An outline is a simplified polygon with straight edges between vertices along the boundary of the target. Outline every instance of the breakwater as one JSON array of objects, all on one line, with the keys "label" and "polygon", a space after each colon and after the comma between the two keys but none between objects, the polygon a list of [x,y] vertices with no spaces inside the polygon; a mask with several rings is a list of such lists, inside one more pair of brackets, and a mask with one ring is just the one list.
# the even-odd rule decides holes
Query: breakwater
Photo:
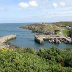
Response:
[{"label": "breakwater", "polygon": [[62,43],[60,42],[68,43],[72,43],[72,42],[71,38],[66,37],[64,36],[52,35],[35,35],[35,41],[41,44],[45,41],[43,40],[47,40],[51,43]]},{"label": "breakwater", "polygon": [[16,35],[8,35],[6,36],[0,37],[0,43],[6,43],[8,41],[16,38]]}]

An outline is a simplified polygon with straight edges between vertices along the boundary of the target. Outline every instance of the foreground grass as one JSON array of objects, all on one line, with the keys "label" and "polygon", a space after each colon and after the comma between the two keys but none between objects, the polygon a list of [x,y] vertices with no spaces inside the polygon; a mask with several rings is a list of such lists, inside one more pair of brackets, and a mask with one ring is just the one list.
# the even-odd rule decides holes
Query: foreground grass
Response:
[{"label": "foreground grass", "polygon": [[2,48],[4,49],[0,49],[0,72],[72,72],[72,50],[70,49],[63,49],[53,48],[45,49],[41,49],[37,51],[33,49],[28,48],[24,49],[19,48],[21,49],[14,49]]}]

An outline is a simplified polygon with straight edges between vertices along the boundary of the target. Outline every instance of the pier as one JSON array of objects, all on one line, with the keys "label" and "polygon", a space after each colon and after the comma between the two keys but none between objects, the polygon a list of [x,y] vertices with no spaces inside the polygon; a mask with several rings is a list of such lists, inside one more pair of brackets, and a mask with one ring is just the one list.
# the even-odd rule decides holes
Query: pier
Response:
[{"label": "pier", "polygon": [[6,43],[8,41],[16,38],[16,35],[8,35],[6,36],[0,37],[0,43]]},{"label": "pier", "polygon": [[35,41],[41,44],[45,41],[43,40],[47,40],[51,43],[61,43],[62,42],[67,43],[71,43],[72,42],[71,38],[66,37],[64,36],[52,35],[35,35]]}]

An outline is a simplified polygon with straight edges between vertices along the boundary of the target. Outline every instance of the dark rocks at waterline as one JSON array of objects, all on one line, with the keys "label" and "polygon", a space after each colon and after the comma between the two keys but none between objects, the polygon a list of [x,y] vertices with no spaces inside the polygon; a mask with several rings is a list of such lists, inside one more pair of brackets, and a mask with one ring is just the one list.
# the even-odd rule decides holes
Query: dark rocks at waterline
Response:
[{"label": "dark rocks at waterline", "polygon": [[63,38],[61,39],[53,38],[55,39],[50,38],[52,39],[47,39],[37,38],[39,39],[35,38],[35,42],[40,43],[38,44],[43,44],[45,40],[46,41],[49,41],[49,43],[58,44],[62,43],[62,42],[66,44],[71,44],[72,42],[70,42]]},{"label": "dark rocks at waterline", "polygon": [[36,39],[35,37],[35,42],[37,42],[39,44],[43,44],[44,42],[44,40],[46,41],[50,41],[48,42],[50,43],[60,44],[62,42],[60,40],[56,39],[49,39],[45,40],[47,39]]},{"label": "dark rocks at waterline", "polygon": [[56,39],[50,39],[48,40],[50,44],[51,43],[60,44],[62,42],[60,40]]},{"label": "dark rocks at waterline", "polygon": [[62,43],[61,42],[59,39],[55,39],[55,43],[58,44]]},{"label": "dark rocks at waterline", "polygon": [[67,44],[71,44],[72,42],[70,42],[66,40],[64,40],[64,43]]},{"label": "dark rocks at waterline", "polygon": [[70,42],[64,39],[52,39],[48,40],[50,42],[48,43],[53,43],[58,44],[62,43],[62,42],[66,44],[72,44],[72,42]]}]

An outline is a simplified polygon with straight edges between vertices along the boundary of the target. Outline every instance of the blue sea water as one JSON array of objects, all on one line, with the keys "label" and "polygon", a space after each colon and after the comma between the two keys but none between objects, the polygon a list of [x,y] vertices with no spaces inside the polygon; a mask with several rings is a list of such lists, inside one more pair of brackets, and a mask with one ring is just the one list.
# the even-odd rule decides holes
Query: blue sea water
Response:
[{"label": "blue sea water", "polygon": [[12,34],[16,34],[17,38],[14,40],[13,40],[9,42],[13,45],[15,45],[21,48],[49,48],[53,47],[62,48],[72,48],[72,45],[70,44],[63,44],[65,43],[59,44],[52,44],[47,41],[45,41],[43,45],[37,44],[34,40],[34,35],[36,34],[32,33],[32,31],[24,29],[20,29],[19,27],[25,25],[27,25],[27,23],[3,23],[5,24],[0,24],[0,36],[2,36]]}]

